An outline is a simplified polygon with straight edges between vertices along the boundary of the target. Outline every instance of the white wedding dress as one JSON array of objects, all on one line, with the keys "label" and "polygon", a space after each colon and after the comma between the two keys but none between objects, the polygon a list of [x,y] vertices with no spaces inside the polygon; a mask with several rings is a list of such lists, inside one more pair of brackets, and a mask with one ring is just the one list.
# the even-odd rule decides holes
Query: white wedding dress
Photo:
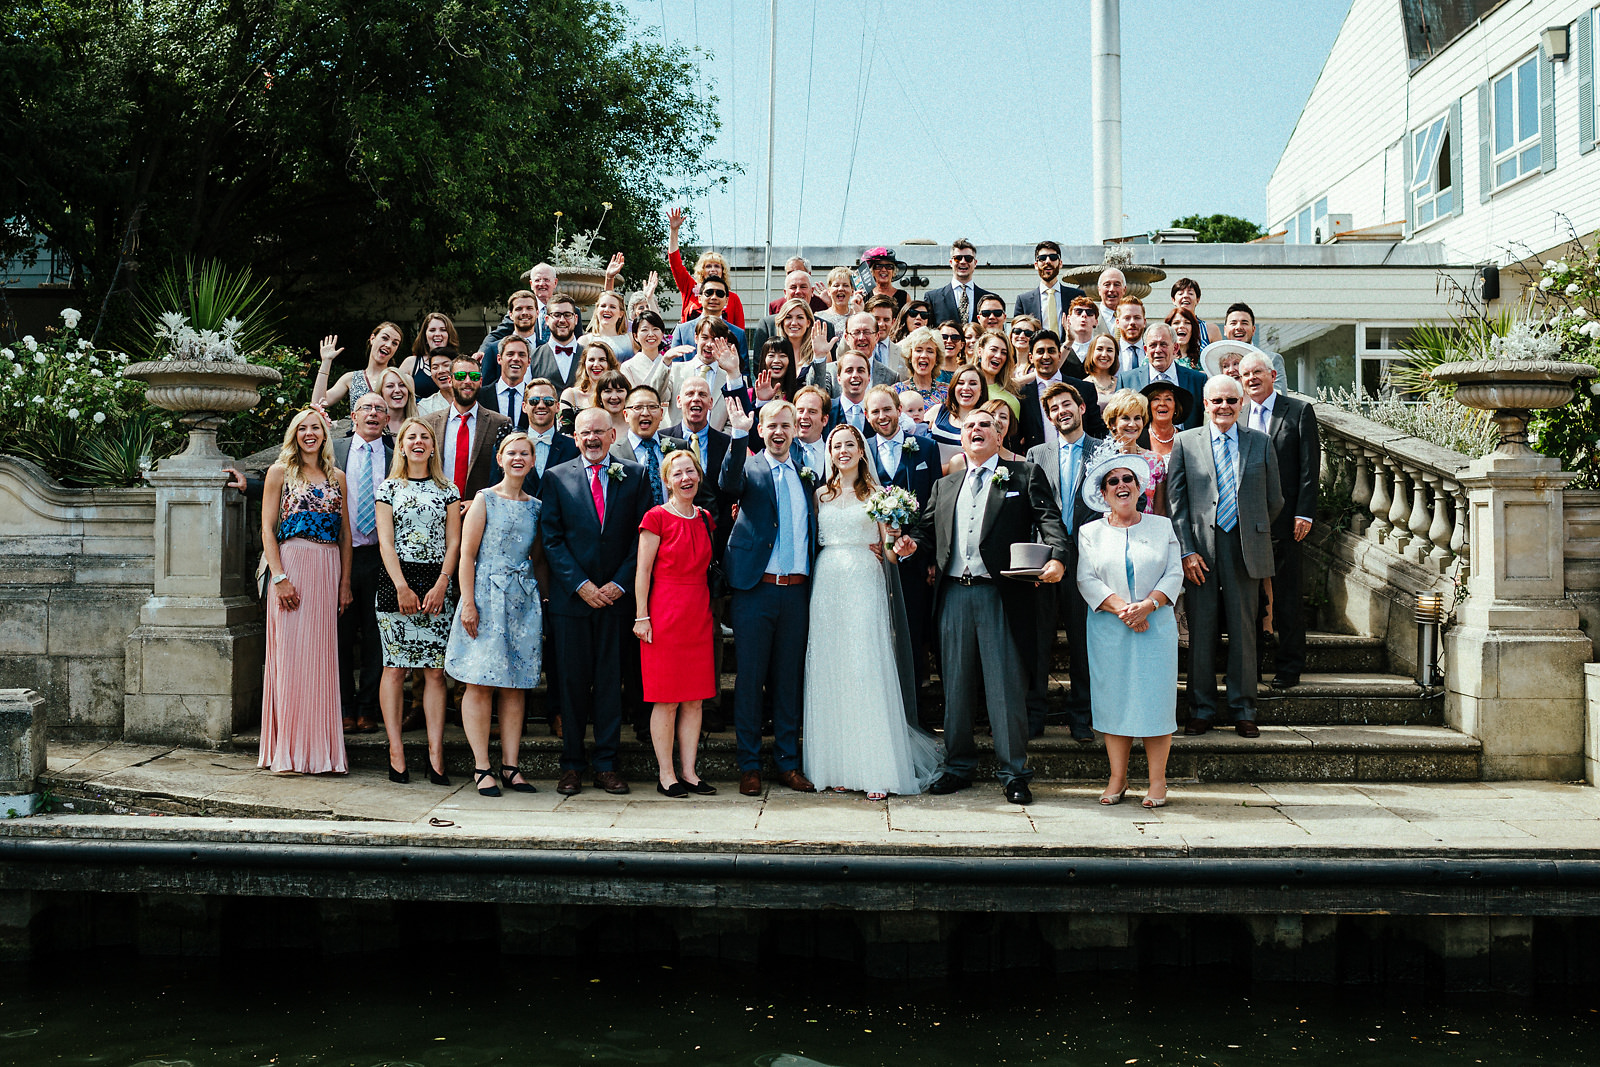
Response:
[{"label": "white wedding dress", "polygon": [[922,792],[936,778],[941,759],[937,741],[908,724],[899,679],[883,565],[869,548],[879,537],[878,525],[866,514],[865,504],[850,494],[817,506],[819,552],[814,570],[805,666],[803,771],[818,789],[837,788],[908,795]]}]

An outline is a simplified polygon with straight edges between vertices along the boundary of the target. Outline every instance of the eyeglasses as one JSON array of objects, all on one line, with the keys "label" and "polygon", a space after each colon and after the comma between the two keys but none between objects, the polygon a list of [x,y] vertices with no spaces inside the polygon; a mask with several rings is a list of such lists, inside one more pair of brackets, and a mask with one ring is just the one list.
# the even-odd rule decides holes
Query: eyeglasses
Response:
[{"label": "eyeglasses", "polygon": [[977,314],[981,317],[1003,317],[1005,313],[1003,309],[981,309]]},{"label": "eyeglasses", "polygon": [[1105,479],[1104,485],[1110,489],[1123,484],[1137,485],[1137,479],[1135,475],[1129,474],[1121,476],[1110,476]]},{"label": "eyeglasses", "polygon": [[850,337],[875,337],[879,331],[875,326],[871,328],[861,328],[848,331]]},{"label": "eyeglasses", "polygon": [[954,253],[951,257],[951,261],[957,263],[970,263],[975,262],[976,255],[964,254],[955,255]]},{"label": "eyeglasses", "polygon": [[626,410],[639,414],[656,413],[661,410],[661,405],[657,403],[648,403],[646,404],[639,404],[629,405]]},{"label": "eyeglasses", "polygon": [[1214,406],[1234,406],[1241,403],[1240,398],[1230,397],[1216,397],[1210,398],[1205,401]]},{"label": "eyeglasses", "polygon": [[453,376],[456,381],[480,381],[483,373],[475,371],[467,371],[465,372],[454,372]]},{"label": "eyeglasses", "polygon": [[529,397],[525,400],[528,407],[555,407],[559,401],[554,397]]},{"label": "eyeglasses", "polygon": [[578,315],[574,312],[547,312],[547,317],[551,319],[576,319]]},{"label": "eyeglasses", "polygon": [[1053,253],[1041,253],[1036,256],[1036,262],[1059,262],[1061,258],[1059,254]]}]

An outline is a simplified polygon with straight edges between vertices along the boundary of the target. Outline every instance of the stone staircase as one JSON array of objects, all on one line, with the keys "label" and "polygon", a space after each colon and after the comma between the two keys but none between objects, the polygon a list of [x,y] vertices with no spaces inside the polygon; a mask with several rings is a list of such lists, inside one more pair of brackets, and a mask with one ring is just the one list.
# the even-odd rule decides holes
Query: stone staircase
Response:
[{"label": "stone staircase", "polygon": [[[1410,677],[1390,673],[1382,639],[1312,632],[1308,637],[1308,669],[1298,687],[1283,694],[1263,684],[1258,702],[1261,737],[1243,740],[1226,726],[1199,737],[1175,736],[1168,776],[1176,780],[1239,782],[1301,781],[1388,782],[1469,781],[1481,778],[1481,746],[1476,740],[1443,726],[1443,694],[1424,694]],[[1103,779],[1108,770],[1102,745],[1074,743],[1065,727],[1053,724],[1029,745],[1030,762],[1039,780]],[[543,723],[546,695],[539,689],[530,698],[528,735],[523,742],[521,765],[536,780],[557,777],[561,744]],[[706,735],[699,764],[702,775],[721,781],[738,777],[732,729]],[[646,783],[655,777],[654,758],[649,745],[635,740],[631,727],[624,726],[623,776]],[[379,769],[386,765],[386,741],[382,733],[346,736],[351,765]],[[451,725],[446,732],[447,771],[453,775],[467,775],[472,761],[461,728]],[[1059,707],[1069,689],[1061,641],[1051,677],[1052,703]],[[938,724],[942,712],[937,678],[922,693],[923,721]],[[420,729],[404,735],[414,772],[422,766],[425,737]],[[722,679],[724,715],[731,720],[733,675],[725,672]],[[992,743],[980,734],[981,774],[992,772]],[[247,750],[259,746],[257,734],[237,734],[234,744]],[[1133,776],[1144,775],[1142,752],[1135,746]],[[1177,694],[1180,716],[1188,704],[1181,674]],[[730,645],[724,671],[732,670],[735,659]]]}]

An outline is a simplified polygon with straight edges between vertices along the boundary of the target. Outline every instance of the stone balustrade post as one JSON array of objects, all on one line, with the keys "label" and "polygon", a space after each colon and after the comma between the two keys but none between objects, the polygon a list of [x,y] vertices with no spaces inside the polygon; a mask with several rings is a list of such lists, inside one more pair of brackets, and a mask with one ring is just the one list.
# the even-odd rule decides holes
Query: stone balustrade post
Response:
[{"label": "stone balustrade post", "polygon": [[1452,503],[1442,476],[1428,473],[1425,477],[1432,497],[1432,523],[1426,531],[1426,539],[1431,546],[1427,553],[1427,561],[1435,571],[1442,574],[1447,570],[1451,560],[1452,531],[1451,527]]},{"label": "stone balustrade post", "polygon": [[1372,460],[1373,478],[1372,490],[1369,498],[1371,519],[1367,534],[1369,539],[1382,544],[1390,528],[1389,515],[1392,503],[1389,490],[1390,480],[1386,469],[1389,463],[1387,457],[1381,452],[1368,449],[1365,454]]},{"label": "stone balustrade post", "polygon": [[1593,653],[1591,639],[1578,628],[1578,610],[1565,598],[1563,489],[1575,475],[1562,471],[1560,461],[1524,450],[1498,451],[1473,462],[1459,478],[1470,504],[1469,593],[1446,637],[1447,723],[1482,741],[1485,778],[1573,779],[1582,777],[1585,733],[1585,664]]},{"label": "stone balustrade post", "polygon": [[29,689],[0,689],[0,819],[32,814],[38,803],[38,782],[46,770],[46,719],[43,696]]},{"label": "stone balustrade post", "polygon": [[214,432],[194,432],[187,452],[162,461],[146,478],[156,492],[154,591],[141,610],[139,627],[126,639],[124,738],[129,741],[209,747],[226,747],[235,731],[253,720],[259,710],[264,654],[264,623],[247,568],[249,536],[245,502],[240,493],[227,488],[222,468],[233,461],[216,448]]},{"label": "stone balustrade post", "polygon": [[1352,521],[1352,530],[1357,535],[1364,535],[1372,520],[1372,511],[1370,506],[1373,498],[1373,487],[1368,452],[1359,448],[1350,448],[1349,455],[1355,471],[1352,483],[1352,501],[1356,506],[1356,511]]}]

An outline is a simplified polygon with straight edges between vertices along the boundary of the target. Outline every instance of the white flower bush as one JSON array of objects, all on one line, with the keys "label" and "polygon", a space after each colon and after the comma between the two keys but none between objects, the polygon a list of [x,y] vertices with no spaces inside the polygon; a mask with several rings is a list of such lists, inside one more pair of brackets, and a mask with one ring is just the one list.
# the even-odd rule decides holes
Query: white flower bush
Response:
[{"label": "white flower bush", "polygon": [[197,330],[190,326],[187,316],[175,311],[161,314],[155,335],[166,343],[167,349],[163,359],[176,361],[185,360],[212,362],[242,363],[246,360],[236,349],[235,340],[243,325],[239,319],[229,318],[223,322],[221,331]]},{"label": "white flower bush", "polygon": [[1560,329],[1537,329],[1525,319],[1514,322],[1506,335],[1494,338],[1489,344],[1489,357],[1495,359],[1507,359],[1523,361],[1554,360],[1561,358],[1564,340]]},{"label": "white flower bush", "polygon": [[1343,388],[1335,390],[1319,389],[1320,400],[1388,427],[1473,458],[1478,458],[1491,452],[1498,444],[1498,430],[1484,413],[1466,409],[1441,393],[1430,393],[1419,401],[1406,401],[1396,394],[1389,394],[1376,401],[1359,397],[1351,391]]}]

